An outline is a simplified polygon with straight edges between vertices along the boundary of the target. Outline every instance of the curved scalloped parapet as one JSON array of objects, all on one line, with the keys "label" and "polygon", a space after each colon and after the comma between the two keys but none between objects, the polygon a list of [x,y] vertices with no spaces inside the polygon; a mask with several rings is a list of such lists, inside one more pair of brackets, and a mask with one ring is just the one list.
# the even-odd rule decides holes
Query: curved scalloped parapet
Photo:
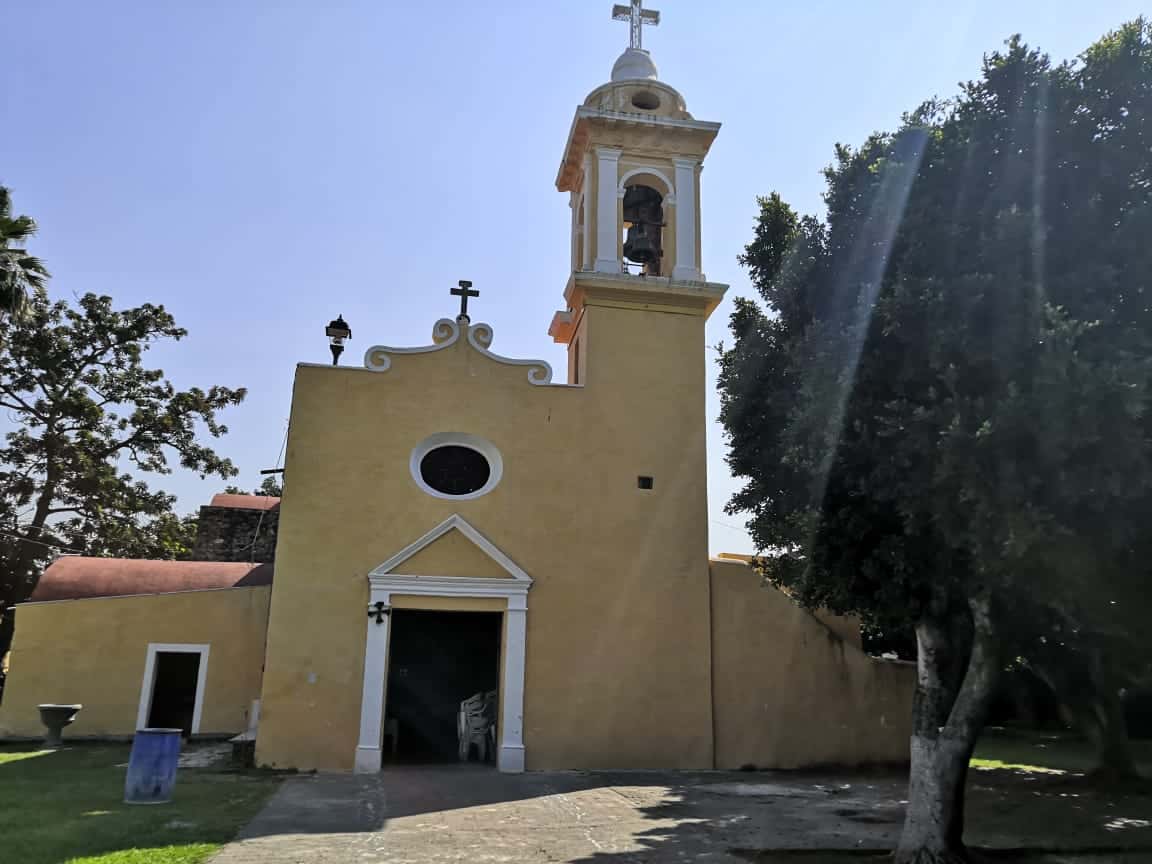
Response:
[{"label": "curved scalloped parapet", "polygon": [[530,383],[538,385],[551,384],[553,372],[550,364],[543,360],[527,359],[513,359],[496,354],[489,350],[494,337],[494,332],[491,326],[485,323],[479,323],[469,327],[467,338],[470,345],[476,350],[487,357],[502,364],[528,367],[528,379]]},{"label": "curved scalloped parapet", "polygon": [[437,321],[433,328],[433,345],[417,347],[403,348],[380,345],[370,347],[365,353],[364,362],[365,367],[374,371],[385,372],[391,368],[390,354],[414,354],[434,352],[447,348],[459,340],[461,332],[459,322],[444,318]]},{"label": "curved scalloped parapet", "polygon": [[[380,345],[370,347],[365,354],[364,364],[367,369],[380,372],[387,372],[392,366],[391,355],[429,353],[445,349],[459,341],[461,334],[461,320],[439,319],[433,327],[433,344],[429,346],[402,348]],[[536,385],[551,385],[553,372],[549,363],[543,360],[509,358],[493,353],[490,349],[494,336],[493,328],[485,322],[467,326],[467,342],[472,348],[491,360],[506,365],[527,367],[527,378],[530,383]]]}]

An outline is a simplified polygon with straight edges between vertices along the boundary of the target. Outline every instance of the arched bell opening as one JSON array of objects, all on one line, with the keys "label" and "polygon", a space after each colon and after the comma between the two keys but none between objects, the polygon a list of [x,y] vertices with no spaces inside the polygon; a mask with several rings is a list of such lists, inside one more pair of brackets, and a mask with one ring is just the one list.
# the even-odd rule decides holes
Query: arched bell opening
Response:
[{"label": "arched bell opening", "polygon": [[636,183],[625,187],[622,210],[624,238],[623,249],[625,268],[638,267],[640,275],[661,276],[664,251],[664,196],[654,187],[641,183]]}]

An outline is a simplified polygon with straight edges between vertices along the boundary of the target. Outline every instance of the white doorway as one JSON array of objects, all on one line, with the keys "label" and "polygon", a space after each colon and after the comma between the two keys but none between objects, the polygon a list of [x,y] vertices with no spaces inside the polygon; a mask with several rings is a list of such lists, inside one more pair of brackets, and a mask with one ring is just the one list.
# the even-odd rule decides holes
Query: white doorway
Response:
[{"label": "white doorway", "polygon": [[198,734],[200,730],[210,645],[204,644],[174,643],[149,643],[147,650],[137,717],[137,729],[153,727],[180,728],[186,736]]},{"label": "white doorway", "polygon": [[[385,697],[392,595],[457,598],[503,598],[504,630],[504,650],[501,662],[499,688],[499,739],[496,746],[498,770],[507,773],[522,773],[525,769],[525,749],[523,733],[524,690],[525,686],[527,595],[534,580],[474,527],[457,513],[381,564],[369,574],[369,596],[359,741],[355,752],[354,769],[356,773],[376,773],[381,771]],[[453,530],[458,531],[509,574],[507,578],[486,578],[451,575],[435,576],[404,574],[402,565],[420,551]]]}]

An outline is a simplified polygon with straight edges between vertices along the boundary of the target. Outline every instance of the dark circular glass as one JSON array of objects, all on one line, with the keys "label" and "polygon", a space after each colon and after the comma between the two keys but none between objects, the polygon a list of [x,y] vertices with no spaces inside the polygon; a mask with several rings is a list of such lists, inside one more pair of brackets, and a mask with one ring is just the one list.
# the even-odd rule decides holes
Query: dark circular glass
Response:
[{"label": "dark circular glass", "polygon": [[458,445],[445,445],[429,451],[420,461],[420,475],[425,484],[444,495],[467,495],[478,491],[486,485],[491,475],[491,468],[485,456],[472,448]]}]

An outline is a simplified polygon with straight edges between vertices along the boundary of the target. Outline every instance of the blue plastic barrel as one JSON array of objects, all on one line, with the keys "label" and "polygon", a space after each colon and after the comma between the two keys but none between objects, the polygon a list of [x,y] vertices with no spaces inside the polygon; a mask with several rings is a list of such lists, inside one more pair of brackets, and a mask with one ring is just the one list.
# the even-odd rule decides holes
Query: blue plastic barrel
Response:
[{"label": "blue plastic barrel", "polygon": [[182,729],[154,728],[137,729],[132,746],[125,785],[125,804],[157,804],[170,802],[175,783],[181,743]]}]

